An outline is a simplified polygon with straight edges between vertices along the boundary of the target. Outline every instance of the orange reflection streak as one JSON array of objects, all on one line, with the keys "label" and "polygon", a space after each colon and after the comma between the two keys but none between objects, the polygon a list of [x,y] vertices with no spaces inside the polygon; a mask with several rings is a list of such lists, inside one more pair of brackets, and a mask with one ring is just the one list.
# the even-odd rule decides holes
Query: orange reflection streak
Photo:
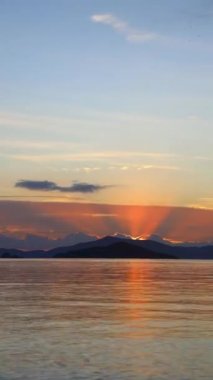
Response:
[{"label": "orange reflection streak", "polygon": [[148,317],[146,306],[151,300],[152,289],[155,285],[153,280],[152,265],[149,261],[140,261],[137,260],[133,261],[128,261],[128,275],[127,279],[128,287],[127,285],[128,295],[127,297],[132,307],[128,309],[128,319],[137,320],[141,318],[142,314],[144,320],[144,313]]},{"label": "orange reflection streak", "polygon": [[[128,282],[129,287],[127,288],[130,290],[128,296],[130,303],[138,304],[139,303],[144,303],[145,301],[143,294],[143,280],[144,282],[143,269],[144,269],[143,264],[140,263],[142,262],[138,262],[134,261],[129,263]],[[136,319],[140,316],[140,312],[138,308],[133,308],[132,311],[131,315],[132,319]]]}]

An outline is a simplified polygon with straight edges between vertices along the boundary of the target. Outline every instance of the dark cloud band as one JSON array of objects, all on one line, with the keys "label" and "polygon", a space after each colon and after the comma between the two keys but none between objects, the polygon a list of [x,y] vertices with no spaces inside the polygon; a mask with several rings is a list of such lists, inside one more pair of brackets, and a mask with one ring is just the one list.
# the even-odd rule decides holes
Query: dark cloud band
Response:
[{"label": "dark cloud band", "polygon": [[57,191],[65,193],[94,193],[101,190],[105,189],[109,186],[104,186],[100,185],[81,182],[75,182],[70,186],[64,187],[66,186],[60,186],[53,182],[45,180],[44,181],[24,180],[20,180],[16,182],[15,187],[22,188],[35,191],[46,191],[50,192],[53,191]]}]

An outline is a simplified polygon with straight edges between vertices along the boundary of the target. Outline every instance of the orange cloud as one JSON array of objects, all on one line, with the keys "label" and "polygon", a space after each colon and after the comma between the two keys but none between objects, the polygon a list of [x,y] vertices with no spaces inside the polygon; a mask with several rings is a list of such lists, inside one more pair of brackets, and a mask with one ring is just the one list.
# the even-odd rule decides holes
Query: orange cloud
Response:
[{"label": "orange cloud", "polygon": [[134,238],[139,236],[146,237],[155,234],[170,240],[183,241],[208,241],[213,240],[213,210],[177,207],[155,206],[135,206],[80,203],[63,203],[41,202],[0,201],[0,231],[15,234],[20,234],[33,233],[46,236],[57,237],[70,233],[79,231],[100,236],[118,233],[131,234]]}]

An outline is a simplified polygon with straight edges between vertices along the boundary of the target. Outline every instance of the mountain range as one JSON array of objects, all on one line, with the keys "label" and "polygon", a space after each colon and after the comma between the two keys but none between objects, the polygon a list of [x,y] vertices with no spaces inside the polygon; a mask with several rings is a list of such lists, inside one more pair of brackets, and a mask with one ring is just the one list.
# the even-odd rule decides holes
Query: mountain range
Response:
[{"label": "mountain range", "polygon": [[118,235],[120,236],[107,236],[100,239],[95,239],[93,236],[93,240],[82,242],[76,244],[65,246],[61,246],[46,251],[44,250],[35,250],[25,251],[17,249],[7,248],[0,248],[0,258],[69,258],[86,258],[135,259],[206,259],[213,259],[213,244],[205,245],[193,245],[193,246],[168,243],[159,239],[137,240],[131,239],[127,236]]}]

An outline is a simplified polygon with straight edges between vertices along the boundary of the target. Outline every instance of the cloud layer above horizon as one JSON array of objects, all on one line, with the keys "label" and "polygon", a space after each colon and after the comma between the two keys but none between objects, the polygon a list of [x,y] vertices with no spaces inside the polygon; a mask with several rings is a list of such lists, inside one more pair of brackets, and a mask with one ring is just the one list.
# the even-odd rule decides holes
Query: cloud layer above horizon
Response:
[{"label": "cloud layer above horizon", "polygon": [[182,241],[205,242],[212,241],[213,215],[213,210],[196,209],[192,208],[155,206],[138,206],[114,205],[87,203],[73,203],[9,201],[0,201],[0,233],[7,234],[14,236],[24,236],[29,233],[53,238],[57,238],[72,233],[80,232],[98,236],[111,235],[117,233],[126,234],[135,237],[141,236],[148,237],[151,235],[157,235],[163,238],[175,241]]}]

